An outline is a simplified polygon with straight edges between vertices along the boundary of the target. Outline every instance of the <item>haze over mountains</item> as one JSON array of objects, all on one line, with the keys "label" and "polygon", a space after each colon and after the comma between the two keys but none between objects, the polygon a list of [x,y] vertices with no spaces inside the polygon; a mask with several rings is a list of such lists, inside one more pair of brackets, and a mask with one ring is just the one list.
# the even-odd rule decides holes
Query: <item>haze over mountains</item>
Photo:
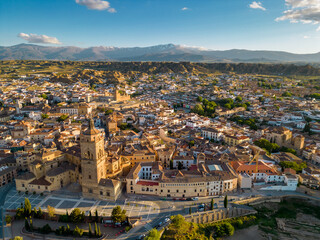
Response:
[{"label": "haze over mountains", "polygon": [[88,60],[93,61],[168,61],[178,62],[180,61],[201,62],[228,62],[275,63],[281,62],[284,63],[320,63],[320,53],[308,54],[295,54],[287,52],[277,51],[256,51],[235,49],[222,51],[206,50],[199,48],[170,44],[147,47],[132,47],[128,48],[110,47],[106,47],[102,46],[98,47],[81,48],[72,46],[60,47],[43,46],[30,44],[20,44],[7,47],[0,46],[0,60],[67,60],[84,61]]}]

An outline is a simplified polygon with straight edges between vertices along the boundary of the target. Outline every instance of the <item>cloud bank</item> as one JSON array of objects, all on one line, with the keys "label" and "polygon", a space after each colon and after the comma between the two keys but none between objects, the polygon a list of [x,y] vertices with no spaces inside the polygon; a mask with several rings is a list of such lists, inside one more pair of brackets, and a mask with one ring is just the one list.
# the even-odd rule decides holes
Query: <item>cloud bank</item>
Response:
[{"label": "cloud bank", "polygon": [[35,43],[52,44],[61,44],[61,43],[56,37],[52,37],[45,35],[39,35],[30,33],[30,34],[23,33],[19,33],[18,36],[18,37],[23,39],[30,43]]},{"label": "cloud bank", "polygon": [[[320,22],[320,0],[285,0],[286,4],[287,5],[289,9],[283,12],[283,16],[276,18],[276,21],[283,21],[288,20],[292,23],[298,23],[298,22],[306,24],[319,24]],[[316,30],[320,30],[320,26],[319,28]]]},{"label": "cloud bank", "polygon": [[76,0],[76,3],[80,5],[85,6],[89,9],[94,10],[106,10],[111,13],[115,13],[116,11],[115,9],[110,7],[110,3],[108,1],[98,0]]}]

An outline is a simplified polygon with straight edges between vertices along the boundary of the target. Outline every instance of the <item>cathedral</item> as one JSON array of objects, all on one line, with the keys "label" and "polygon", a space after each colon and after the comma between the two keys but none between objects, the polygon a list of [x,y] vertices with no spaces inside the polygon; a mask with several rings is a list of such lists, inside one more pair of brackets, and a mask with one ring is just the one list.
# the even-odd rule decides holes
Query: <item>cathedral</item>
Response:
[{"label": "cathedral", "polygon": [[[109,178],[114,176],[121,171],[121,158],[113,159],[109,159],[104,147],[104,136],[103,132],[95,128],[92,118],[89,122],[89,127],[80,135],[80,146],[74,146],[62,152],[55,148],[45,149],[41,149],[42,154],[37,153],[28,165],[30,170],[16,178],[16,187],[18,191],[33,193],[51,192],[62,188],[72,183],[77,183],[81,186],[83,196],[102,199],[115,200],[119,197],[122,189],[122,185],[121,181]],[[52,156],[49,158],[45,156]]]}]

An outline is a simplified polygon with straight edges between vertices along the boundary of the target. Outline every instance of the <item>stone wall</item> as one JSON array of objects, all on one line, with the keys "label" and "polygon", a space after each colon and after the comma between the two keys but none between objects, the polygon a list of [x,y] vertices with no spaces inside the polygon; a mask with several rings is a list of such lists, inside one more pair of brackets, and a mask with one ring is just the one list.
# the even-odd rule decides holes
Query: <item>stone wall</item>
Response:
[{"label": "stone wall", "polygon": [[206,223],[224,220],[225,219],[238,217],[248,215],[254,214],[258,213],[254,210],[247,209],[243,208],[239,208],[231,207],[233,208],[220,209],[203,212],[198,213],[194,213],[190,215],[185,216],[186,221],[197,223],[202,223],[200,224]]}]

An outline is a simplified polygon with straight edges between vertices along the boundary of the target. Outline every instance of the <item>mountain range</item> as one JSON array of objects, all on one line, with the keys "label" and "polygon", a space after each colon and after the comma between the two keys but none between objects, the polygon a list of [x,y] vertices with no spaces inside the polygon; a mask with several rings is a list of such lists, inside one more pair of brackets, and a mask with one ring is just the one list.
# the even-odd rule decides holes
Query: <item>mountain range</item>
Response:
[{"label": "mountain range", "polygon": [[166,61],[179,62],[183,61],[190,62],[225,62],[236,63],[240,62],[255,63],[320,63],[320,53],[308,54],[297,54],[280,51],[259,51],[236,49],[220,51],[214,50],[208,50],[200,48],[171,44],[159,45],[148,47],[106,47],[102,46],[96,47],[83,48],[71,46],[55,47],[30,44],[21,44],[12,46],[0,46],[0,60],[61,60],[84,61],[149,61],[158,62]]}]

